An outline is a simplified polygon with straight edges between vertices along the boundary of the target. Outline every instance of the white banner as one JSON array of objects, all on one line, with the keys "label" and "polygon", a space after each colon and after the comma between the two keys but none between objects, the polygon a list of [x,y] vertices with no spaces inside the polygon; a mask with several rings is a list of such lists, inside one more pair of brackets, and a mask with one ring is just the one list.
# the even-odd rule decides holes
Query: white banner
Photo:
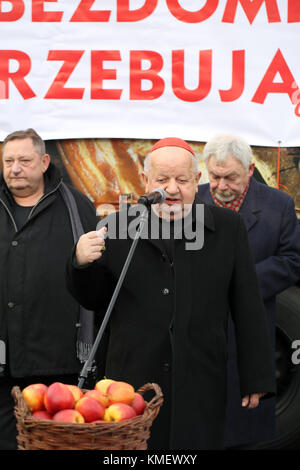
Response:
[{"label": "white banner", "polygon": [[299,56],[300,34],[300,0],[30,0],[0,1],[0,140],[14,130],[33,127],[46,139],[105,137],[158,139],[167,136],[176,136],[192,141],[206,141],[215,134],[229,132],[243,136],[251,145],[274,146],[300,146],[300,63]]}]

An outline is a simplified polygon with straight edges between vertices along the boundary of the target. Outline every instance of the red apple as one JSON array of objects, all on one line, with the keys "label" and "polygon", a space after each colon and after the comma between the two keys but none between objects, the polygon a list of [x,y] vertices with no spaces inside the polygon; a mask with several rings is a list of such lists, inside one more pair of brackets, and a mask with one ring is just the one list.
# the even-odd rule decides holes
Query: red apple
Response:
[{"label": "red apple", "polygon": [[85,396],[79,400],[75,405],[75,409],[80,412],[80,414],[84,417],[85,421],[86,422],[90,422],[101,419],[103,418],[105,411],[105,407],[98,401],[94,398],[87,396]]},{"label": "red apple", "polygon": [[126,404],[122,403],[114,403],[107,408],[104,415],[104,420],[110,422],[116,422],[132,418],[136,416],[136,413],[134,409],[130,406]]},{"label": "red apple", "polygon": [[29,385],[23,389],[22,394],[23,399],[32,411],[32,412],[42,410],[45,408],[44,405],[44,397],[45,393],[47,390],[47,386],[43,384],[37,383],[38,384],[33,384]]},{"label": "red apple", "polygon": [[67,384],[67,386],[72,393],[74,397],[75,403],[81,398],[83,397],[83,392],[79,387],[75,385],[71,385]]},{"label": "red apple", "polygon": [[47,411],[51,414],[53,414],[61,410],[68,409],[72,409],[75,404],[75,400],[73,395],[68,386],[62,383],[58,382],[53,382],[48,388],[45,394],[44,399],[45,407]]},{"label": "red apple", "polygon": [[104,378],[97,382],[94,388],[94,389],[103,393],[104,394],[106,394],[108,386],[114,382],[116,381],[112,379],[110,379]]},{"label": "red apple", "polygon": [[144,399],[140,393],[135,392],[133,401],[131,405],[136,412],[137,415],[142,415],[146,406],[146,403]]},{"label": "red apple", "polygon": [[108,405],[110,405],[114,403],[123,403],[129,405],[131,405],[133,401],[134,397],[135,390],[134,390],[133,386],[125,382],[119,381],[117,381],[111,384],[110,384],[107,390],[107,393],[109,401]]},{"label": "red apple", "polygon": [[85,421],[83,417],[77,410],[71,409],[65,409],[58,411],[53,417],[53,421],[57,421],[73,423],[84,423]]},{"label": "red apple", "polygon": [[41,410],[33,412],[32,416],[37,419],[46,419],[50,420],[52,419],[52,415],[46,411],[44,410]]},{"label": "red apple", "polygon": [[89,396],[95,399],[101,403],[105,408],[108,406],[108,396],[105,394],[99,391],[94,389],[95,390],[90,390],[85,393],[84,396]]}]

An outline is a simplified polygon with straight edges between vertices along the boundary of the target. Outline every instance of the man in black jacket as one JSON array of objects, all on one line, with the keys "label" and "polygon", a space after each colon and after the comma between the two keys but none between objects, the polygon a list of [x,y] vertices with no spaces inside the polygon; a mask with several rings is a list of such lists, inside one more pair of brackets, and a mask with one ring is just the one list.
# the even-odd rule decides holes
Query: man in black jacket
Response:
[{"label": "man in black jacket", "polygon": [[[226,377],[228,304],[233,311],[237,332],[241,394],[240,406],[255,408],[265,392],[275,392],[275,382],[264,311],[245,229],[240,216],[224,209],[203,205],[195,196],[200,175],[197,166],[197,160],[191,147],[180,139],[166,138],[156,143],[145,162],[144,175],[147,193],[161,187],[166,193],[165,203],[152,206],[149,216],[148,232],[140,239],[110,319],[105,375],[109,378],[127,381],[137,388],[149,382],[159,383],[164,395],[164,404],[152,427],[149,445],[150,449],[223,449],[226,402]],[[68,285],[75,298],[88,308],[104,308],[108,305],[132,243],[128,230],[134,225],[134,217],[130,215],[127,226],[122,224],[122,213],[108,217],[107,237],[104,242],[105,228],[85,234],[80,238],[68,265]],[[198,227],[203,228],[204,240],[203,246],[197,242]],[[169,225],[171,236],[167,238],[162,233]],[[152,236],[158,228],[163,228],[160,237]],[[179,229],[181,219],[183,230]]]},{"label": "man in black jacket", "polygon": [[[61,188],[63,184],[59,171],[50,161],[50,157],[46,152],[44,142],[34,130],[18,131],[6,137],[2,147],[3,169],[0,185],[0,337],[3,353],[0,361],[4,362],[0,379],[0,449],[16,449],[16,433],[11,388],[15,385],[19,385],[21,389],[30,383],[41,382],[48,384],[55,381],[61,381],[65,383],[77,383],[78,373],[81,367],[76,351],[77,329],[76,325],[79,321],[79,304],[74,300],[65,287],[65,264],[74,242],[69,212]],[[92,203],[83,195],[73,188],[69,188],[77,206],[84,232],[93,230],[97,223],[96,211]]]}]

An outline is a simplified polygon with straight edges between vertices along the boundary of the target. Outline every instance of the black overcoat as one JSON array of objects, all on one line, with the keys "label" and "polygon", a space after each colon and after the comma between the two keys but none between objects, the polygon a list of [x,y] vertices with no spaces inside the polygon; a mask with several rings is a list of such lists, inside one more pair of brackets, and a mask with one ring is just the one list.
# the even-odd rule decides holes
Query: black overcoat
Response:
[{"label": "black overcoat", "polygon": [[[240,217],[230,211],[204,205],[204,245],[199,251],[186,250],[186,239],[175,240],[174,260],[170,264],[162,240],[140,239],[109,323],[109,340],[105,368],[105,376],[119,380],[124,380],[138,387],[148,382],[156,382],[161,386],[165,397],[165,402],[152,430],[150,449],[222,449],[225,420],[226,396],[227,320],[229,308],[233,313],[236,324],[241,388],[243,395],[255,392],[274,392],[275,387],[263,305],[258,289],[257,280],[247,238],[247,233]],[[86,266],[77,266],[73,256],[67,265],[67,280],[70,291],[85,307],[95,309],[105,309],[110,299],[131,245],[132,239],[117,239],[107,238],[106,249],[100,260]],[[193,223],[201,222],[196,218]]]},{"label": "black overcoat", "polygon": [[[65,265],[74,244],[71,223],[66,205],[59,191],[62,180],[60,171],[51,163],[45,174],[45,194],[31,211],[28,220],[21,229],[17,229],[12,210],[13,199],[1,174],[0,179],[0,340],[4,341],[8,347],[8,370],[12,377],[76,374],[80,371],[81,365],[76,356],[77,323],[79,319],[79,305],[67,290],[65,280]],[[88,198],[74,188],[70,187],[76,201],[84,230],[89,231],[94,229],[98,221],[95,208]]]}]

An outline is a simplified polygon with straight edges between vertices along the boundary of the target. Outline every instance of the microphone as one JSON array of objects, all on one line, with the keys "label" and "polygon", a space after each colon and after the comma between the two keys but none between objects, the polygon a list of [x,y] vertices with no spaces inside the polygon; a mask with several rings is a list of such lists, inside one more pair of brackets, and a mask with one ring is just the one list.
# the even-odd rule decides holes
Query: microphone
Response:
[{"label": "microphone", "polygon": [[166,198],[166,194],[164,190],[160,188],[155,189],[155,190],[148,194],[146,194],[140,197],[137,204],[141,204],[150,207],[150,205],[159,203],[163,202]]}]

